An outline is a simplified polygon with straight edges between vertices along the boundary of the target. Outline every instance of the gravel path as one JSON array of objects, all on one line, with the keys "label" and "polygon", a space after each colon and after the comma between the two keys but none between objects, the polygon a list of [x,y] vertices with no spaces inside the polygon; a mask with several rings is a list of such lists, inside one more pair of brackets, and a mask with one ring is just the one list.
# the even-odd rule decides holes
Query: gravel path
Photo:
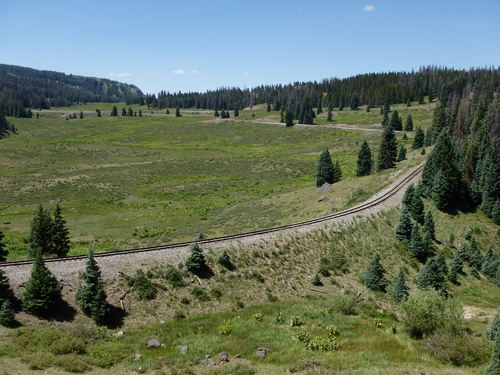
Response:
[{"label": "gravel path", "polygon": [[[363,210],[323,222],[305,225],[297,228],[281,230],[277,232],[253,235],[235,240],[227,240],[216,243],[202,245],[206,249],[216,249],[253,244],[260,242],[268,242],[293,233],[305,232],[322,228],[327,228],[333,225],[338,226],[345,226],[360,218],[364,218],[399,205],[406,189],[409,184],[419,182],[420,172],[405,184],[404,186],[383,202]],[[96,258],[105,279],[115,278],[121,271],[131,275],[137,268],[145,268],[160,263],[178,264],[185,260],[188,246],[156,250],[100,257]],[[55,262],[48,262],[47,266],[58,278],[71,285],[76,285],[78,276],[85,266],[85,259],[69,259]],[[9,279],[12,286],[16,289],[20,287],[28,280],[31,269],[31,264],[22,264],[24,265],[6,266],[2,267]],[[389,186],[358,206],[366,204],[383,195],[390,190],[409,174],[419,167],[415,167],[405,175],[399,176],[398,170],[389,177],[393,182]]]}]

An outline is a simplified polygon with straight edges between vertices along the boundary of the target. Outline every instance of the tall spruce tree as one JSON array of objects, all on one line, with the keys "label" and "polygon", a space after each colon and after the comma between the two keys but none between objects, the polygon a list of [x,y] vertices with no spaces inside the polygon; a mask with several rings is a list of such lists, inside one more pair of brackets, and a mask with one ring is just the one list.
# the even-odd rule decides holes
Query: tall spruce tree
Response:
[{"label": "tall spruce tree", "polygon": [[397,110],[393,110],[389,124],[389,126],[394,130],[402,130],[402,122],[400,118]]},{"label": "tall spruce tree", "polygon": [[180,112],[180,108],[178,107],[176,107],[175,117],[181,117],[182,115]]},{"label": "tall spruce tree", "polygon": [[408,297],[409,293],[409,289],[407,285],[406,286],[405,276],[403,270],[401,269],[398,275],[395,280],[393,290],[392,288],[391,295],[395,301],[400,302],[404,300]]},{"label": "tall spruce tree", "polygon": [[409,114],[406,119],[404,130],[409,132],[413,131],[413,120],[411,114]]},{"label": "tall spruce tree", "polygon": [[448,125],[448,120],[446,112],[446,108],[440,103],[434,110],[433,118],[431,126],[428,131],[429,143],[431,144],[435,142],[438,137],[443,131],[447,129]]},{"label": "tall spruce tree", "polygon": [[333,122],[333,107],[330,103],[328,107],[327,117],[326,121],[329,122]]},{"label": "tall spruce tree", "polygon": [[52,253],[53,249],[52,234],[53,236],[53,221],[51,216],[47,210],[40,204],[37,214],[33,220],[31,224],[31,229],[28,242],[30,250],[34,250],[36,249],[42,252],[43,254]]},{"label": "tall spruce tree", "polygon": [[15,312],[12,306],[12,305],[11,301],[7,300],[2,303],[0,303],[0,325],[2,326],[9,327],[13,327],[16,325]]},{"label": "tall spruce tree", "polygon": [[407,205],[403,205],[403,207],[399,219],[398,223],[395,230],[395,235],[399,240],[404,241],[410,241],[412,237],[412,233],[413,225],[411,220],[411,216]]},{"label": "tall spruce tree", "polygon": [[97,324],[102,324],[108,315],[109,311],[109,307],[106,298],[106,293],[104,289],[104,283],[101,276],[100,268],[94,258],[92,246],[90,247],[88,252],[86,268],[81,277],[83,283],[79,287],[76,294],[76,300],[77,304],[85,314],[92,318]]},{"label": "tall spruce tree", "polygon": [[490,362],[488,366],[482,373],[482,375],[496,375],[500,374],[500,335],[497,335],[493,349]]},{"label": "tall spruce tree", "polygon": [[407,205],[410,210],[411,210],[411,206],[413,202],[414,196],[416,193],[417,195],[416,189],[414,184],[413,183],[409,185],[404,194],[402,202],[403,205]]},{"label": "tall spruce tree", "polygon": [[388,112],[383,112],[383,118],[381,122],[381,123],[384,128],[388,126],[389,126],[389,121]]},{"label": "tall spruce tree", "polygon": [[419,223],[419,224],[423,224],[424,222],[425,215],[424,214],[424,204],[421,198],[418,194],[414,194],[413,197],[411,204],[411,212],[413,219]]},{"label": "tall spruce tree", "polygon": [[46,266],[41,255],[41,251],[38,249],[34,251],[35,257],[33,261],[31,276],[27,283],[25,284],[25,288],[21,296],[22,307],[24,311],[36,315],[44,316],[49,315],[54,312],[54,308],[61,299],[61,295],[58,281]]},{"label": "tall spruce tree", "polygon": [[3,262],[7,260],[8,252],[7,247],[4,241],[5,236],[4,236],[3,232],[0,231],[0,262]]},{"label": "tall spruce tree", "polygon": [[391,168],[393,168],[396,166],[397,146],[394,130],[390,127],[386,126],[383,132],[379,150],[378,157],[377,169],[380,171]]},{"label": "tall spruce tree", "polygon": [[355,93],[354,93],[351,98],[351,101],[350,106],[351,110],[358,110],[359,104],[359,99],[357,94]]},{"label": "tall spruce tree", "polygon": [[425,262],[428,257],[432,255],[432,249],[429,249],[429,245],[422,236],[419,226],[416,223],[412,228],[411,236],[408,248],[411,253],[421,262]]},{"label": "tall spruce tree", "polygon": [[339,182],[342,178],[342,172],[340,164],[338,160],[337,159],[334,165],[334,169],[333,176],[334,182]]},{"label": "tall spruce tree", "polygon": [[402,162],[400,161],[406,160],[406,149],[403,144],[401,144],[398,153],[397,158],[397,162]]},{"label": "tall spruce tree", "polygon": [[294,126],[293,118],[293,114],[291,110],[292,109],[287,109],[285,115],[285,123],[287,127],[290,127]]},{"label": "tall spruce tree", "polygon": [[84,118],[82,109],[80,112],[79,118],[82,119]]},{"label": "tall spruce tree", "polygon": [[321,187],[325,182],[332,184],[335,182],[335,171],[333,163],[328,149],[325,149],[321,154],[318,164],[316,178],[317,182],[316,183],[317,187]]},{"label": "tall spruce tree", "polygon": [[373,164],[371,152],[368,144],[366,140],[364,140],[359,151],[358,155],[357,164],[357,168],[356,172],[357,176],[365,176],[371,174]]},{"label": "tall spruce tree", "polygon": [[417,127],[415,133],[415,137],[413,142],[412,147],[413,150],[418,149],[424,146],[425,140],[425,135],[423,130],[419,127]]},{"label": "tall spruce tree", "polygon": [[451,261],[449,267],[449,269],[448,280],[454,284],[458,285],[458,275],[463,274],[463,261],[461,257],[456,255]]},{"label": "tall spruce tree", "polygon": [[486,336],[489,340],[493,341],[497,340],[496,339],[500,334],[500,312],[497,312],[494,318],[490,323],[486,332]]},{"label": "tall spruce tree", "polygon": [[207,263],[202,249],[196,241],[190,247],[190,254],[186,260],[185,264],[187,269],[191,272],[195,274],[200,275],[209,268]]},{"label": "tall spruce tree", "polygon": [[127,112],[125,107],[123,107],[121,112],[121,116],[125,116],[123,117],[127,116]]},{"label": "tall spruce tree", "polygon": [[381,258],[379,254],[375,253],[372,257],[362,275],[361,280],[364,285],[370,289],[376,291],[385,291],[388,283],[385,277],[385,270],[381,263]]},{"label": "tall spruce tree", "polygon": [[52,251],[59,256],[66,256],[68,253],[70,248],[69,231],[66,226],[66,222],[62,215],[61,205],[57,204],[55,209],[54,216],[52,231]]},{"label": "tall spruce tree", "polygon": [[440,255],[435,256],[428,259],[423,267],[421,268],[416,277],[416,284],[419,289],[425,289],[432,288],[436,290],[442,294],[446,296],[447,294],[447,281],[448,271],[444,257],[440,253]]},{"label": "tall spruce tree", "polygon": [[435,239],[435,225],[433,216],[432,211],[429,210],[425,215],[423,227],[423,231],[429,234],[429,235],[431,239]]},{"label": "tall spruce tree", "polygon": [[10,286],[8,277],[7,277],[5,273],[1,268],[0,270],[0,305],[4,302],[8,300],[12,302],[14,298],[14,294]]}]

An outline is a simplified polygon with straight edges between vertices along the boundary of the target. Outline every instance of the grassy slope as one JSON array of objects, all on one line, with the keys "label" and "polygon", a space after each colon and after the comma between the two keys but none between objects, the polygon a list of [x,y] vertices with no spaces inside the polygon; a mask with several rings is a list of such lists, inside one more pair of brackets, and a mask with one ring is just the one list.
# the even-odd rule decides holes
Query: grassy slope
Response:
[{"label": "grassy slope", "polygon": [[[23,238],[28,234],[29,223],[39,203],[52,207],[56,200],[61,200],[74,244],[73,253],[82,253],[90,240],[95,242],[97,251],[144,246],[192,239],[202,230],[210,237],[284,224],[329,213],[360,202],[387,184],[387,177],[392,171],[361,179],[354,179],[356,157],[360,142],[366,138],[374,152],[378,147],[379,133],[336,130],[318,126],[288,129],[272,125],[256,124],[243,121],[207,121],[213,118],[194,115],[180,118],[162,115],[139,117],[111,118],[107,112],[99,119],[91,112],[95,104],[87,104],[84,109],[90,111],[86,118],[68,121],[57,111],[43,111],[40,119],[11,119],[20,131],[19,135],[2,140],[0,158],[0,229],[6,233],[10,249],[10,259],[25,257]],[[345,179],[320,203],[314,177],[318,154],[325,147],[330,147],[334,158],[341,161]],[[241,119],[261,118],[280,115],[276,112],[268,113],[257,108],[253,111],[243,111]],[[423,159],[418,153],[409,153],[408,160],[399,167],[406,169]],[[342,115],[356,121],[363,113],[344,111]]]},{"label": "grassy slope", "polygon": [[[0,362],[9,368],[25,368],[23,363],[44,367],[56,364],[63,367],[73,363],[90,363],[96,374],[116,373],[117,369],[111,370],[100,369],[96,366],[107,361],[117,362],[121,373],[139,368],[153,374],[239,374],[281,374],[288,370],[314,373],[316,367],[327,373],[358,374],[419,374],[423,372],[435,374],[478,374],[481,368],[458,368],[438,362],[419,341],[411,340],[403,330],[397,318],[397,308],[387,295],[369,291],[358,283],[360,273],[372,253],[378,250],[391,280],[401,267],[406,270],[411,288],[415,289],[414,278],[420,264],[410,256],[405,246],[397,241],[392,234],[398,215],[397,209],[346,229],[315,232],[282,239],[276,242],[229,249],[237,270],[227,271],[215,262],[217,254],[207,255],[215,275],[209,280],[186,277],[187,286],[175,289],[164,279],[157,277],[152,280],[164,288],[153,302],[138,301],[132,293],[126,303],[129,316],[125,319],[124,339],[94,338],[86,346],[87,353],[100,353],[93,356],[71,354],[54,358],[47,348],[37,343],[38,338],[54,333],[65,341],[72,336],[83,337],[89,336],[86,317],[78,316],[72,328],[66,324],[34,325],[34,331],[20,332],[2,331],[6,345],[0,348]],[[471,313],[466,323],[473,335],[482,335],[488,322],[500,304],[500,289],[484,278],[477,280],[470,276],[462,276],[460,286],[450,286],[451,292]],[[446,254],[452,254],[448,242],[451,233],[456,236],[455,245],[464,241],[465,226],[473,228],[483,254],[489,246],[498,246],[497,227],[480,213],[461,214],[450,216],[437,211],[426,201],[426,207],[434,211],[437,229],[438,249]],[[307,350],[295,337],[297,333],[306,331],[314,335],[324,335],[324,327],[335,323],[340,329],[341,349],[335,352],[314,352]],[[349,316],[327,312],[346,291],[360,292],[364,299],[355,315]],[[206,354],[214,356],[225,350],[232,355],[243,353],[245,360],[231,360],[231,365],[213,368],[198,365]],[[309,280],[318,270],[321,256],[329,262],[333,276],[321,278],[325,286],[313,287]],[[115,302],[126,286],[123,281],[117,280],[107,286],[111,301]],[[144,344],[151,338],[158,338],[167,347],[148,351]],[[226,320],[232,321],[233,333],[222,337],[217,328]],[[254,352],[259,346],[272,350],[264,361],[255,360]],[[288,323],[294,314],[303,317],[305,325],[299,328],[291,328]],[[194,286],[203,288],[209,299],[192,296]],[[15,342],[24,338],[30,341],[21,353]],[[189,354],[179,355],[177,345],[189,345]],[[138,363],[132,360],[135,353],[143,353],[144,359]],[[281,311],[285,323],[276,323],[275,317]],[[375,327],[374,318],[381,319],[382,328]],[[180,313],[187,315],[187,319],[173,320]],[[255,313],[263,313],[262,322],[255,319]],[[71,302],[72,292],[66,290],[66,299]],[[397,334],[391,332],[391,326],[396,326]],[[12,358],[21,354],[21,362]]]}]

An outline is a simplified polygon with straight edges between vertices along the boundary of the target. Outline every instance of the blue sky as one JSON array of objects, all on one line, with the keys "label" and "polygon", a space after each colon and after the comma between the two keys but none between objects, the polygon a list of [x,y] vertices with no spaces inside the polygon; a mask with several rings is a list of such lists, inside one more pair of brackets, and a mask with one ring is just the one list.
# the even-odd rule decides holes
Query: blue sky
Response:
[{"label": "blue sky", "polygon": [[42,69],[113,79],[137,85],[145,92],[205,90],[225,86],[253,87],[260,84],[288,82],[347,76],[365,72],[411,70],[427,64],[461,67],[500,65],[500,0],[451,1],[445,0],[406,1],[402,0],[311,0],[307,1],[283,0],[252,1],[232,0],[151,1],[77,0],[0,0],[0,62]]}]

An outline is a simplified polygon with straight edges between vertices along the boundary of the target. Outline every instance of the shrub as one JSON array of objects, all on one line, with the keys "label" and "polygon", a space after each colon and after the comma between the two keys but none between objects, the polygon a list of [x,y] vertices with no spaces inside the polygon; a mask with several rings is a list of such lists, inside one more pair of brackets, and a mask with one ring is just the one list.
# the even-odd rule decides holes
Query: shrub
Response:
[{"label": "shrub", "polygon": [[254,315],[253,313],[253,317],[252,315],[253,319],[254,319],[258,321],[262,321],[263,319],[263,314],[261,313],[255,313]]},{"label": "shrub", "polygon": [[128,279],[128,283],[133,289],[137,295],[139,299],[144,300],[150,300],[155,298],[157,293],[157,289],[152,283],[143,270],[138,270],[134,276],[134,277]]},{"label": "shrub", "polygon": [[294,337],[300,342],[309,343],[309,342],[311,339],[310,334],[307,332],[300,332]]},{"label": "shrub", "polygon": [[292,316],[290,324],[291,328],[292,327],[302,326],[304,323],[303,319],[299,316]]},{"label": "shrub", "polygon": [[320,277],[318,272],[312,279],[311,282],[312,285],[317,286],[323,286],[323,282],[322,282]]},{"label": "shrub", "polygon": [[432,289],[428,290],[419,290],[409,295],[408,299],[401,303],[400,308],[403,316],[402,319],[405,327],[412,337],[419,338],[430,335],[439,329],[453,333],[457,333],[460,329],[462,324],[461,312],[461,307],[452,299],[446,299],[435,290]]},{"label": "shrub", "polygon": [[472,336],[463,332],[456,334],[448,332],[437,332],[425,339],[425,346],[441,361],[450,363],[456,366],[476,366],[486,362],[489,357],[491,347],[488,341],[483,338]]},{"label": "shrub", "polygon": [[170,282],[171,286],[174,288],[178,288],[185,287],[187,284],[183,277],[183,273],[182,272],[171,265],[167,265],[166,269],[163,275],[164,279]]},{"label": "shrub", "polygon": [[224,250],[221,254],[218,259],[218,263],[220,264],[229,270],[233,270],[234,268],[234,266],[232,262],[229,254],[227,250]]},{"label": "shrub", "polygon": [[209,295],[208,295],[204,289],[198,286],[195,286],[191,291],[191,293],[193,296],[201,301],[209,301],[210,299]]},{"label": "shrub", "polygon": [[340,332],[339,328],[335,325],[330,325],[325,328],[327,329],[325,329],[329,338],[336,338],[340,333]]},{"label": "shrub", "polygon": [[10,327],[14,327],[16,324],[15,313],[11,305],[10,300],[6,300],[1,304],[0,309],[0,324],[1,326]]},{"label": "shrub", "polygon": [[231,321],[229,320],[225,320],[222,325],[219,326],[218,331],[219,329],[219,334],[224,335],[228,335],[232,333],[233,331],[233,326]]},{"label": "shrub", "polygon": [[345,315],[354,315],[358,312],[356,308],[358,301],[358,297],[353,294],[348,294],[344,295],[339,295],[335,297],[333,305],[329,310],[330,313],[336,312]]},{"label": "shrub", "polygon": [[314,337],[306,344],[306,348],[309,350],[316,351],[333,351],[338,349],[338,345],[336,341],[336,340],[328,338],[318,337]]},{"label": "shrub", "polygon": [[253,279],[261,283],[264,283],[265,281],[264,277],[259,273],[256,271],[252,271],[248,276],[249,279]]},{"label": "shrub", "polygon": [[284,323],[284,319],[282,313],[280,312],[279,311],[278,314],[276,314],[275,318],[275,322],[278,323]]},{"label": "shrub", "polygon": [[386,287],[388,283],[385,277],[385,271],[381,263],[381,258],[379,254],[375,253],[372,257],[361,277],[361,280],[364,285],[370,289],[376,291],[385,291]]}]

